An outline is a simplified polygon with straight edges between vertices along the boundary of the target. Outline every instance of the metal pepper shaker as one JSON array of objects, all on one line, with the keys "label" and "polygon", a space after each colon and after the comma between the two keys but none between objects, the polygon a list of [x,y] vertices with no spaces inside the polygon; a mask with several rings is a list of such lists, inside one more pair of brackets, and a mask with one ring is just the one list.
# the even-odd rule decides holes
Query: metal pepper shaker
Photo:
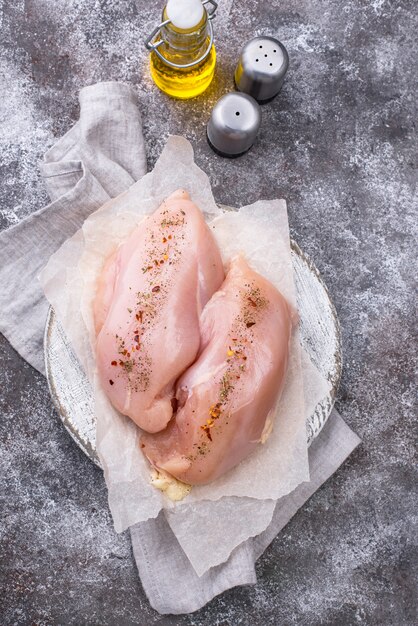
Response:
[{"label": "metal pepper shaker", "polygon": [[261,122],[261,112],[258,103],[249,95],[235,92],[231,92],[221,97],[215,105],[212,111],[211,117],[207,126],[207,137],[210,145],[220,156],[235,157],[241,155],[251,147],[257,135]]}]

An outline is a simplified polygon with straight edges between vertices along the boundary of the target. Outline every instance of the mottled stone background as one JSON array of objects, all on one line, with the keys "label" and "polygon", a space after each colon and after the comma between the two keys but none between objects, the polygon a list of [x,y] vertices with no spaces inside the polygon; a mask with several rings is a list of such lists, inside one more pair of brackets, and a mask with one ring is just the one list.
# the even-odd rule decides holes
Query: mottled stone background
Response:
[{"label": "mottled stone background", "polygon": [[[219,62],[216,79],[205,95],[191,102],[175,102],[162,95],[149,79],[143,39],[159,18],[159,3],[145,0],[3,0],[0,4],[1,66],[0,128],[1,142],[0,227],[8,228],[48,201],[36,164],[48,147],[71,126],[78,116],[77,92],[82,86],[110,78],[134,83],[138,89],[151,168],[169,133],[184,134],[195,146],[197,162],[210,175],[217,201],[229,204],[251,203],[259,198],[287,198],[292,235],[322,271],[337,308],[343,329],[345,367],[336,407],[364,442],[343,467],[309,501],[258,561],[258,586],[228,591],[193,616],[161,617],[150,608],[136,573],[128,535],[117,536],[112,529],[101,472],[77,448],[54,413],[45,380],[28,366],[0,336],[0,443],[1,507],[0,624],[142,625],[160,624],[215,625],[410,625],[417,624],[415,585],[418,558],[413,505],[417,503],[412,431],[414,423],[413,252],[417,218],[416,111],[417,12],[415,0],[235,0],[227,26],[227,1],[222,2],[217,23]],[[240,47],[247,39],[262,32],[277,36],[289,49],[291,67],[280,97],[263,108],[263,126],[256,146],[244,157],[229,162],[213,154],[205,141],[205,125],[215,100],[232,87],[232,74]]]}]

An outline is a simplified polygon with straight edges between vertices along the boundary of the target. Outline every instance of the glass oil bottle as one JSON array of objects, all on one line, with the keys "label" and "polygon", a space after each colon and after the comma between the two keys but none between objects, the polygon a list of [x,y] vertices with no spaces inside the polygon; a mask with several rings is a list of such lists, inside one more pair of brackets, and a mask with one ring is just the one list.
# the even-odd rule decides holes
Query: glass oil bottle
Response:
[{"label": "glass oil bottle", "polygon": [[[216,63],[216,53],[213,41],[213,33],[212,20],[215,16],[217,3],[213,0],[169,0],[162,13],[162,22],[145,41],[147,48],[151,50],[150,61],[151,74],[154,81],[161,90],[174,98],[187,99],[197,96],[204,92],[211,82],[214,75]],[[208,11],[205,5],[211,5],[212,10]]]}]

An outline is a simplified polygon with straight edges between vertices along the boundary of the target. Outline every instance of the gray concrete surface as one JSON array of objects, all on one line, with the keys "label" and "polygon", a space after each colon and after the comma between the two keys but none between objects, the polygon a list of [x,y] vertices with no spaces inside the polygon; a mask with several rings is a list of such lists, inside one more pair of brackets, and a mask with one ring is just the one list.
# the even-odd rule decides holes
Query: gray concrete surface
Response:
[{"label": "gray concrete surface", "polygon": [[[140,0],[4,0],[0,4],[0,130],[1,142],[0,227],[7,228],[48,202],[36,163],[48,147],[72,125],[78,114],[77,93],[81,87],[99,80],[117,79],[137,85],[151,168],[169,132],[184,134],[195,146],[197,162],[209,173],[218,202],[237,205],[263,198],[287,198],[292,235],[316,263],[326,280],[340,316],[343,332],[345,364],[337,408],[364,443],[294,518],[257,563],[258,585],[226,592],[196,614],[180,617],[160,617],[148,604],[136,572],[128,536],[113,533],[102,475],[70,439],[52,408],[45,380],[20,359],[4,338],[0,338],[0,472],[1,476],[0,581],[0,624],[5,625],[235,625],[346,625],[357,624],[411,626],[417,623],[416,576],[417,572],[415,451],[412,437],[415,403],[413,371],[417,351],[414,344],[413,267],[417,211],[416,180],[416,86],[415,82],[417,17],[415,0],[243,0],[234,2],[228,28],[225,17],[228,1],[221,2],[217,26],[219,62],[215,81],[205,95],[187,103],[169,100],[150,82],[142,40],[159,18],[158,4]],[[291,67],[281,95],[263,108],[263,125],[257,144],[242,158],[228,162],[212,153],[205,140],[205,125],[215,100],[232,87],[232,74],[241,44],[261,32],[277,36],[289,49]]]}]

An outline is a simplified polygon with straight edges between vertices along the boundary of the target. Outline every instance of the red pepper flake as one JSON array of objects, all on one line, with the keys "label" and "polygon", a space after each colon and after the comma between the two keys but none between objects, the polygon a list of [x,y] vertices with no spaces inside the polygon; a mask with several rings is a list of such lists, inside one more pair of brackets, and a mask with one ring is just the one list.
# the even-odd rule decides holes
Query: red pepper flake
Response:
[{"label": "red pepper flake", "polygon": [[247,359],[247,358],[248,357],[244,356],[242,357],[245,362]]},{"label": "red pepper flake", "polygon": [[160,262],[160,265],[164,264],[164,260],[160,260],[159,264]]},{"label": "red pepper flake", "polygon": [[172,239],[172,235],[170,235],[172,234],[168,235],[168,239],[171,240]]},{"label": "red pepper flake", "polygon": [[111,363],[112,366],[117,366],[117,361],[113,360]]},{"label": "red pepper flake", "polygon": [[150,265],[150,266],[147,267],[147,270],[150,270],[154,268]]},{"label": "red pepper flake", "polygon": [[206,434],[210,441],[212,441],[212,438],[209,426],[205,425],[204,425],[200,427]]},{"label": "red pepper flake", "polygon": [[156,285],[157,286],[153,287],[152,292],[154,293],[158,293],[160,290],[160,286]]},{"label": "red pepper flake", "polygon": [[141,449],[145,448],[145,444],[143,443],[141,443],[141,447],[140,445]]},{"label": "red pepper flake", "polygon": [[114,385],[114,381],[113,380],[109,380],[109,384],[112,385]]},{"label": "red pepper flake", "polygon": [[143,313],[144,312],[140,311],[136,314],[136,320],[142,323]]},{"label": "red pepper flake", "polygon": [[126,356],[127,356],[128,353],[126,349],[125,348],[122,352],[123,355]]},{"label": "red pepper flake", "polygon": [[251,306],[255,308],[257,307],[257,303],[250,297],[248,297],[248,301],[250,302]]},{"label": "red pepper flake", "polygon": [[219,403],[215,404],[217,405],[212,405],[209,410],[209,415],[214,419],[218,419],[220,416],[222,411],[221,410],[221,404]]},{"label": "red pepper flake", "polygon": [[247,322],[246,325],[247,328],[250,328],[255,325],[255,322]]},{"label": "red pepper flake", "polygon": [[134,337],[134,341],[139,344],[140,338],[139,339],[139,334],[136,334]]},{"label": "red pepper flake", "polygon": [[167,242],[167,238],[165,237],[163,237],[162,242],[165,243]]},{"label": "red pepper flake", "polygon": [[158,260],[154,260],[154,265],[157,266],[159,265],[159,261]]}]

